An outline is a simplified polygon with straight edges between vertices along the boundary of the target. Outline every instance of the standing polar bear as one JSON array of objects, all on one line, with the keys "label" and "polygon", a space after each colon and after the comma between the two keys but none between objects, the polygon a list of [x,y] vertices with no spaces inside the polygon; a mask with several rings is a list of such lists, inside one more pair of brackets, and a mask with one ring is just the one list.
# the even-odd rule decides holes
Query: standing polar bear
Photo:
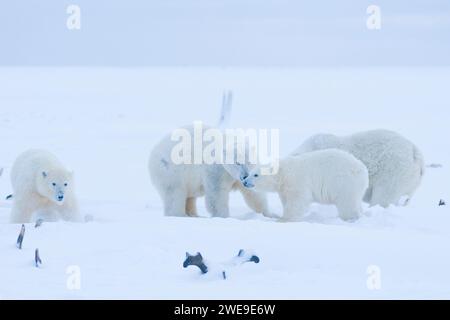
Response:
[{"label": "standing polar bear", "polygon": [[[266,196],[263,194],[249,190],[243,187],[238,178],[233,177],[225,168],[223,164],[177,164],[172,161],[172,152],[177,143],[171,139],[171,135],[167,135],[153,150],[148,163],[151,180],[163,200],[165,216],[197,216],[196,199],[205,195],[205,199],[207,211],[215,217],[229,217],[229,193],[233,190],[239,190],[242,194],[248,206],[254,211],[270,217]],[[184,128],[193,138],[195,129],[192,125]],[[206,131],[210,127],[204,127]]]},{"label": "standing polar bear", "polygon": [[399,205],[403,197],[407,197],[406,205],[420,184],[423,176],[425,167],[423,155],[417,147],[411,142],[395,132],[384,130],[374,130],[370,131],[362,132],[353,135],[341,137],[329,134],[321,134],[313,136],[306,140],[292,155],[300,155],[308,152],[333,148],[340,149],[349,152],[364,163],[368,169],[369,173],[369,187],[364,197],[364,201],[368,203],[372,206],[379,205],[383,207],[387,207],[392,204]]},{"label": "standing polar bear", "polygon": [[246,188],[269,192],[278,192],[283,206],[283,214],[282,221],[299,221],[308,210],[311,203],[330,204],[336,205],[340,218],[346,221],[353,221],[359,218],[362,211],[362,199],[369,184],[368,170],[364,164],[349,153],[335,149],[331,149],[307,153],[300,156],[292,156],[280,161],[279,173],[272,175],[261,175],[261,168],[257,166],[252,168],[243,167],[241,182]]},{"label": "standing polar bear", "polygon": [[32,216],[36,212],[53,215],[66,220],[80,222],[81,218],[79,214],[76,198],[74,193],[73,174],[67,170],[53,154],[43,150],[30,150],[21,154],[16,160],[13,166],[11,174],[11,181],[14,193],[11,220],[12,223],[26,223],[31,222]]}]

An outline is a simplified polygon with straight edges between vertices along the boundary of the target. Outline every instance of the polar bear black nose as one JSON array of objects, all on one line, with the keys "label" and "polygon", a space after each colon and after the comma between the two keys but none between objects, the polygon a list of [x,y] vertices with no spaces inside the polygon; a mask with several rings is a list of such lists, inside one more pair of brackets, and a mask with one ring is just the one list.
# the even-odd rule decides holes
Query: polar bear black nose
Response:
[{"label": "polar bear black nose", "polygon": [[57,197],[58,201],[62,201],[64,199],[64,195],[58,195]]}]

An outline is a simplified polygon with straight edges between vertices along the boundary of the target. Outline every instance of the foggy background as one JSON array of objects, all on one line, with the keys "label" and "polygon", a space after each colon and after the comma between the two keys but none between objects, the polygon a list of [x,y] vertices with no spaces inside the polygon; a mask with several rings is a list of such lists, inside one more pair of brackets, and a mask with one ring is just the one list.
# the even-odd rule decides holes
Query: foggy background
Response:
[{"label": "foggy background", "polygon": [[[99,66],[378,66],[382,65],[427,66],[450,65],[450,0],[378,0],[374,1],[356,0],[327,1],[321,0],[103,0],[0,0],[0,65],[76,65]],[[66,10],[71,3],[81,7],[81,30],[69,30],[66,26],[67,15]],[[366,27],[367,7],[373,4],[381,7],[381,30],[370,30]]]}]

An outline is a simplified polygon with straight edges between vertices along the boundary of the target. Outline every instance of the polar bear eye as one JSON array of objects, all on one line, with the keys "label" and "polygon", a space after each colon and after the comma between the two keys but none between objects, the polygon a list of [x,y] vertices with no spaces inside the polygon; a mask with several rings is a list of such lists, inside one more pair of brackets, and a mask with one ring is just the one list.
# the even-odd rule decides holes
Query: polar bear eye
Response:
[{"label": "polar bear eye", "polygon": [[56,186],[56,183],[52,183],[53,186]]},{"label": "polar bear eye", "polygon": [[68,185],[68,183],[64,183],[64,186],[67,187]]},{"label": "polar bear eye", "polygon": [[254,174],[255,179],[256,178],[260,176],[258,174]]}]

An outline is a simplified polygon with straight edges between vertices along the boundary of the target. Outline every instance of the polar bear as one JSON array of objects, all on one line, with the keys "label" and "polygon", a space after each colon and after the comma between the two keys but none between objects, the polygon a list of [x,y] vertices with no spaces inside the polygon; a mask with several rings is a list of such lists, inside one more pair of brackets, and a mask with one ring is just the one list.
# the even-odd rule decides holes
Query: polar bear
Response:
[{"label": "polar bear", "polygon": [[244,174],[241,179],[242,184],[249,189],[268,192],[278,192],[283,206],[283,214],[282,221],[299,221],[308,210],[310,204],[314,202],[322,204],[333,204],[337,207],[340,218],[346,221],[353,221],[359,218],[362,211],[362,199],[369,185],[369,174],[365,165],[349,153],[335,149],[330,149],[306,153],[299,156],[290,156],[280,161],[278,173],[270,175],[262,175],[260,166],[243,166]]},{"label": "polar bear", "polygon": [[[386,130],[372,130],[341,137],[329,134],[321,134],[313,136],[306,140],[292,155],[298,155],[317,150],[321,150],[331,148],[336,148],[349,152],[364,163],[368,169],[369,173],[369,187],[364,197],[364,201],[368,203],[372,206],[379,205],[383,207],[387,207],[392,204],[396,205],[407,204],[419,186],[423,177],[425,169],[424,157],[418,148],[411,142],[403,137],[398,133]],[[401,203],[402,198],[406,198],[405,202]]]},{"label": "polar bear", "polygon": [[13,206],[10,220],[13,223],[26,223],[30,222],[34,213],[42,213],[71,221],[81,222],[74,190],[73,174],[66,169],[54,155],[47,151],[43,150],[30,150],[21,154],[16,160],[12,168],[11,175],[11,181],[13,189]]},{"label": "polar bear", "polygon": [[[229,216],[229,193],[233,190],[239,190],[242,194],[247,205],[256,212],[262,213],[266,216],[270,216],[266,197],[264,194],[252,191],[243,187],[238,178],[233,177],[225,168],[223,164],[177,164],[172,161],[172,151],[177,143],[171,139],[171,135],[167,135],[154,148],[151,153],[148,164],[151,180],[158,192],[164,204],[164,212],[166,216],[197,216],[196,199],[204,196],[207,210],[212,216],[225,218]],[[194,136],[194,126],[188,126],[183,128]],[[212,127],[203,126],[205,131]]]}]

